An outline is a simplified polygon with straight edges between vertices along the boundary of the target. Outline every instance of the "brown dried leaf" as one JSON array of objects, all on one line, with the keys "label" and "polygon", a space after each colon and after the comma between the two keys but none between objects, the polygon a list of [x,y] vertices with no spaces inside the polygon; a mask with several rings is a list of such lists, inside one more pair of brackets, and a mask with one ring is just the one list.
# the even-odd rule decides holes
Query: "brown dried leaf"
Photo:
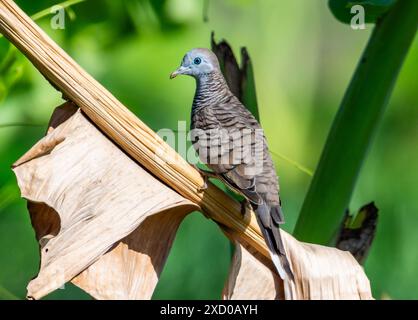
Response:
[{"label": "brown dried leaf", "polygon": [[215,39],[214,31],[211,34],[211,45],[212,51],[216,54],[227,83],[229,87],[234,94],[246,107],[254,116],[260,122],[256,93],[254,74],[251,60],[247,50],[244,46],[241,49],[241,66],[239,66],[231,47],[227,41],[223,40],[217,43]]},{"label": "brown dried leaf", "polygon": [[[170,248],[176,231],[184,215],[198,207],[160,182],[132,160],[110,141],[78,111],[54,130],[55,123],[51,121],[50,133],[13,165],[22,196],[30,201],[28,205],[41,249],[41,262],[38,276],[28,284],[28,297],[39,299],[71,280],[97,299],[150,299]],[[70,107],[67,112],[75,112]],[[62,107],[56,113],[61,113]]]},{"label": "brown dried leaf", "polygon": [[230,272],[221,297],[225,300],[269,300],[284,299],[283,282],[273,269],[272,263],[264,256],[258,253],[249,247],[235,242],[235,249]]},{"label": "brown dried leaf", "polygon": [[346,213],[340,230],[336,242],[336,247],[342,250],[350,251],[359,263],[363,264],[366,259],[374,238],[376,231],[378,216],[378,209],[372,201],[371,203],[364,205],[359,211],[356,216],[350,216],[348,210]]},{"label": "brown dried leaf", "polygon": [[[350,253],[334,248],[300,242],[287,233],[282,232],[283,240],[295,277],[295,282],[285,283],[291,299],[317,300],[322,299],[372,299],[370,284],[362,268]],[[237,244],[232,267],[223,292],[223,299],[284,299],[283,281],[274,274],[271,262],[262,255],[247,247]]]},{"label": "brown dried leaf", "polygon": [[71,281],[97,299],[151,299],[153,293],[156,286],[178,228],[185,215],[184,208],[174,208],[163,213],[156,214],[147,218],[135,231],[118,243],[116,247],[103,256],[99,260],[78,276]]},{"label": "brown dried leaf", "polygon": [[214,37],[214,32],[212,32],[211,37],[211,46],[212,50],[216,55],[219,61],[222,72],[231,91],[236,97],[241,98],[241,71],[237,61],[233,53],[231,46],[224,39],[217,44]]}]

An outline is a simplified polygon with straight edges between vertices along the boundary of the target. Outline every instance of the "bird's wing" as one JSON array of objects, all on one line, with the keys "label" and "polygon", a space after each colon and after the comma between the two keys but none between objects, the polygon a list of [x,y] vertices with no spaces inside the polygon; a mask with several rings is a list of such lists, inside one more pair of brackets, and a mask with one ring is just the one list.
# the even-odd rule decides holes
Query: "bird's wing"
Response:
[{"label": "bird's wing", "polygon": [[[206,163],[227,185],[244,196],[249,200],[255,204],[259,204],[263,201],[260,196],[256,191],[256,178],[257,174],[261,173],[258,167],[263,165],[263,159],[257,159],[253,155],[262,154],[264,147],[264,136],[259,124],[249,111],[243,106],[235,96],[231,96],[226,101],[215,106],[205,108],[201,112],[194,120],[200,122],[200,127],[205,129],[203,133],[204,137],[199,137],[196,150],[197,150],[202,161]],[[257,139],[263,139],[258,142]]]}]

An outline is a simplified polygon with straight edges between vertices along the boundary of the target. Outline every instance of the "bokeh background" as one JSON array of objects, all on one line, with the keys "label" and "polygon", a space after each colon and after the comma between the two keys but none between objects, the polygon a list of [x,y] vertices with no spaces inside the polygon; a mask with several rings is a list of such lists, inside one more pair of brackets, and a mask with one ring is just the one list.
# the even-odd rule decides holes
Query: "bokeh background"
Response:
[{"label": "bokeh background", "polygon": [[[217,39],[226,38],[237,53],[241,45],[247,47],[253,61],[261,121],[273,152],[286,156],[314,170],[328,131],[357,62],[373,27],[368,24],[366,30],[354,30],[336,20],[328,9],[326,0],[307,1],[303,0],[209,0],[206,11],[203,0],[88,0],[72,7],[66,17],[65,30],[51,29],[49,16],[37,22],[55,40],[81,65],[154,130],[177,127],[177,120],[189,120],[195,83],[191,78],[183,77],[170,82],[167,75],[179,65],[185,51],[193,47],[208,47],[212,29]],[[352,211],[373,200],[381,211],[375,240],[365,265],[375,298],[418,299],[418,144],[418,42],[416,38],[401,73],[393,95],[359,178],[350,207]],[[10,168],[11,164],[43,136],[53,108],[62,103],[60,95],[23,57],[18,56],[11,74],[0,74],[0,299],[24,298],[28,281],[36,275],[39,263],[38,248],[26,209],[26,201],[20,198],[15,178]],[[215,224],[194,212],[182,224],[154,295],[154,299],[218,299],[228,272],[231,252],[230,244]],[[292,232],[311,177],[280,157],[274,156],[280,178],[284,210],[287,219],[286,230]],[[46,299],[90,299],[88,295],[74,286],[66,285],[65,289],[50,294]],[[15,1],[31,15],[55,4],[59,0]],[[6,56],[8,43],[3,37],[0,41],[0,62]]]}]

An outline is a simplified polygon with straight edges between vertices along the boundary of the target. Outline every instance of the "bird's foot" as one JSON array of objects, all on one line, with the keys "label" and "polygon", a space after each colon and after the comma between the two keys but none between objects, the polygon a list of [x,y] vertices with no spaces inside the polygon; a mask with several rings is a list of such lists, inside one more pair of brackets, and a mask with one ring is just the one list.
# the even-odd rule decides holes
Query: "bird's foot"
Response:
[{"label": "bird's foot", "polygon": [[240,202],[241,206],[241,213],[244,218],[246,214],[248,213],[246,212],[251,212],[252,207],[251,206],[251,202],[247,199],[246,198]]},{"label": "bird's foot", "polygon": [[208,177],[204,175],[202,175],[204,182],[202,186],[197,189],[198,194],[199,193],[203,193],[208,187],[207,180],[208,182]]},{"label": "bird's foot", "polygon": [[208,187],[207,181],[208,183],[209,179],[210,178],[216,178],[216,174],[214,172],[202,169],[197,166],[198,165],[193,164],[192,165],[201,175],[204,181],[204,184],[200,187],[199,187],[197,191],[200,193],[204,192]]}]

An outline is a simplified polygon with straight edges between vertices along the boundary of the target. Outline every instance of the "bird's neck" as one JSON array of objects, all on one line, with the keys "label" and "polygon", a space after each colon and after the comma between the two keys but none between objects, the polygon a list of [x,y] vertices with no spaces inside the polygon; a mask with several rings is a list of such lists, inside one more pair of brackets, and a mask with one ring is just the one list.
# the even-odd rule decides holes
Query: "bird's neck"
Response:
[{"label": "bird's neck", "polygon": [[224,96],[230,92],[227,84],[221,72],[216,71],[201,76],[196,79],[196,90],[193,102],[193,111],[201,108],[215,105],[221,101]]}]

